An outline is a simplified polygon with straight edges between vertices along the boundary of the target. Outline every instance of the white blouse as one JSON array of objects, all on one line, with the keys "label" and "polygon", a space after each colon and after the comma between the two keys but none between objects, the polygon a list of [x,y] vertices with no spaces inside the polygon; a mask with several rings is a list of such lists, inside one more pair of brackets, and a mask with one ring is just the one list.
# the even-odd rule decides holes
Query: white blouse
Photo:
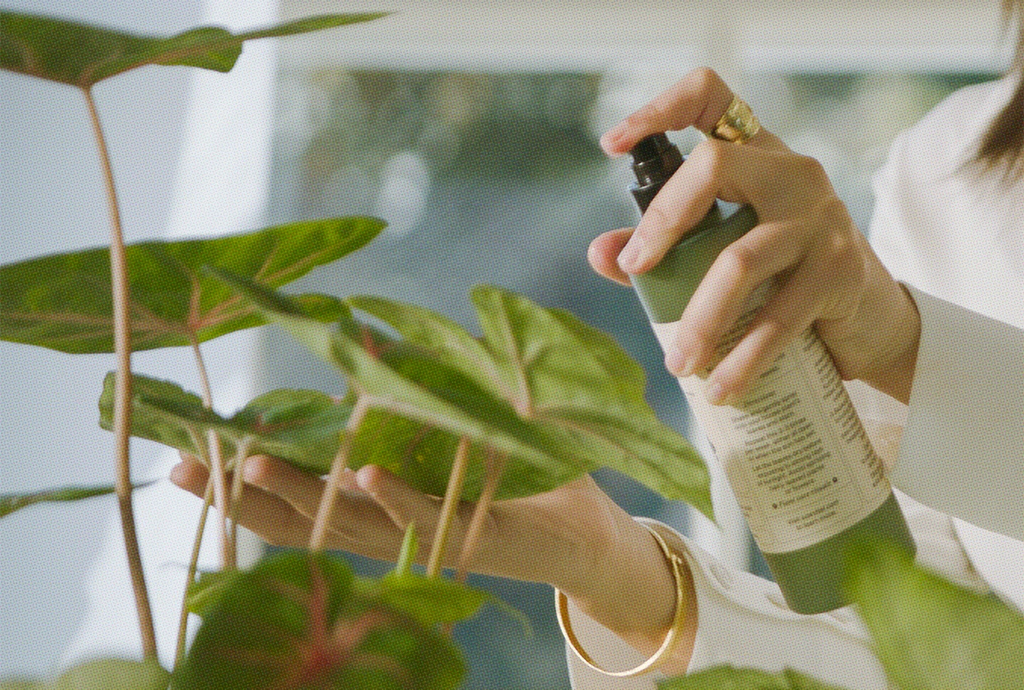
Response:
[{"label": "white blouse", "polygon": [[[1009,98],[1017,83],[1008,78],[957,91],[895,140],[888,161],[875,178],[876,205],[870,233],[872,244],[893,275],[908,286],[922,316],[922,334],[909,408],[855,381],[848,386],[878,453],[893,468],[890,477],[918,545],[917,561],[956,582],[995,594],[1024,611],[1024,179],[1011,184],[964,168],[987,124]],[[696,588],[698,631],[689,671],[726,663],[777,671],[787,666],[854,690],[878,690],[887,684],[859,618],[850,607],[808,617],[789,611],[776,585],[750,574],[729,569],[686,538],[661,525],[657,529],[689,562]],[[573,609],[573,622],[584,648],[605,668],[625,669],[644,658],[610,632]],[[609,678],[588,668],[569,650],[570,675],[574,690],[654,690],[657,674],[631,679]]]}]

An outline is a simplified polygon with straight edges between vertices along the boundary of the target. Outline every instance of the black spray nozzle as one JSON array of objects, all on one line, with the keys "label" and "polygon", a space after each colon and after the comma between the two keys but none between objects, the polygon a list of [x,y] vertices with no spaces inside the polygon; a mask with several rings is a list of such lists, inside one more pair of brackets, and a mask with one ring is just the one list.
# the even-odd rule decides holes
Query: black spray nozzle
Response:
[{"label": "black spray nozzle", "polygon": [[631,187],[631,191],[641,211],[644,212],[664,183],[672,176],[682,163],[684,159],[677,147],[671,143],[663,132],[647,136],[635,145],[629,152],[633,159],[632,166],[637,182]]},{"label": "black spray nozzle", "polygon": [[664,133],[658,133],[647,136],[636,144],[630,151],[633,160],[632,165],[639,186],[645,186],[653,184],[663,184],[678,168],[684,160],[678,148],[672,144]]}]

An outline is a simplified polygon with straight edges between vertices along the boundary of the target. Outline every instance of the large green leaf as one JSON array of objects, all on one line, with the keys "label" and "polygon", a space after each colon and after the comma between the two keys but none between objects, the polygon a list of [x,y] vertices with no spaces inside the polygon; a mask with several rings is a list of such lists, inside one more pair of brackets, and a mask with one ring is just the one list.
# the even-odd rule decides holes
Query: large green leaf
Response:
[{"label": "large green leaf", "polygon": [[[451,580],[424,577],[413,572],[412,567],[418,548],[414,523],[406,531],[400,555],[393,571],[379,579],[357,578],[355,584],[360,595],[376,599],[428,626],[457,622],[474,616],[485,602],[500,603],[490,594]],[[188,587],[187,602],[190,611],[204,617],[215,609],[238,575],[237,571],[219,571],[205,573]],[[522,615],[513,610],[513,615]]]},{"label": "large green leaf", "polygon": [[[542,307],[521,296],[493,286],[476,286],[471,295],[484,336],[479,340],[446,318],[422,308],[377,297],[356,296],[348,299],[350,305],[387,323],[408,340],[430,350],[447,365],[456,368],[483,388],[509,403],[519,415],[579,462],[596,462],[629,475],[670,499],[682,499],[711,516],[708,472],[700,456],[683,437],[660,422],[644,399],[645,377],[642,369],[611,337],[583,323],[567,311]],[[515,467],[509,468],[511,482],[519,478]]]},{"label": "large green leaf", "polygon": [[1024,616],[992,596],[983,596],[949,582],[933,573],[916,566],[904,552],[885,543],[861,543],[850,556],[849,590],[874,641],[877,654],[890,680],[904,690],[992,690],[1024,687]]},{"label": "large green leaf", "polygon": [[472,293],[484,334],[479,341],[451,321],[428,310],[376,297],[352,297],[348,303],[393,327],[405,340],[395,340],[346,316],[336,329],[308,317],[294,300],[220,271],[219,275],[264,309],[267,317],[280,323],[316,354],[338,367],[373,409],[360,428],[348,465],[355,467],[372,462],[392,470],[423,491],[437,495],[443,490],[458,437],[465,436],[474,442],[463,498],[478,497],[484,474],[483,452],[502,452],[507,461],[497,497],[506,498],[546,491],[603,464],[631,475],[667,497],[684,499],[710,516],[709,479],[705,464],[684,438],[660,422],[643,399],[644,373],[612,339],[561,310],[544,309],[523,297],[494,287],[480,286]]},{"label": "large green leaf", "polygon": [[164,38],[137,35],[44,16],[5,11],[0,14],[0,65],[3,69],[84,88],[88,88],[106,78],[146,65],[176,65],[191,66],[226,72],[233,67],[246,40],[299,34],[379,18],[383,13],[335,14],[312,17],[267,28],[234,34],[220,27],[202,27]]},{"label": "large green leaf", "polygon": [[[130,306],[132,348],[140,350],[202,342],[236,330],[266,323],[262,317],[228,287],[200,270],[204,264],[221,268],[274,288],[303,276],[312,269],[361,248],[385,227],[378,219],[357,217],[292,223],[245,234],[212,239],[136,243],[126,247],[130,283]],[[113,325],[109,249],[101,248],[32,259],[0,267],[0,339],[36,345],[71,353],[113,352]],[[312,295],[301,298],[309,312],[328,320],[336,319],[340,306],[330,298]]]},{"label": "large green leaf", "polygon": [[373,595],[367,587],[356,587],[352,574],[344,562],[319,554],[284,553],[234,577],[207,613],[186,661],[173,681],[179,690],[284,690],[303,688],[363,688],[427,690],[447,690],[457,687],[464,673],[463,661],[452,643],[429,626]]},{"label": "large green leaf", "polygon": [[0,681],[0,690],[113,690],[166,690],[171,676],[154,661],[135,661],[119,659],[97,659],[82,663],[70,668],[53,681],[10,680]]},{"label": "large green leaf", "polygon": [[[475,443],[477,454],[487,447],[510,458],[506,474],[519,480],[503,483],[499,498],[545,491],[597,467],[592,460],[574,455],[559,440],[517,414],[511,404],[486,390],[460,369],[442,360],[435,350],[407,341],[395,340],[346,316],[332,327],[308,316],[296,301],[241,278],[217,273],[263,310],[267,317],[283,326],[317,355],[336,366],[348,379],[351,386],[378,415],[371,415],[360,427],[349,465],[354,468],[371,459],[399,473],[419,489],[433,493],[435,487],[420,483],[424,477],[446,476],[447,468],[434,462],[449,446],[452,452],[438,462],[451,462],[456,437],[466,437]],[[477,498],[470,487],[462,495],[468,499]]]},{"label": "large green leaf", "polygon": [[[218,435],[225,458],[233,458],[242,451],[249,455],[264,454],[277,456],[300,468],[319,473],[328,473],[351,409],[349,405],[318,391],[298,390],[276,390],[255,398],[231,417],[224,417],[204,407],[200,398],[171,382],[135,375],[133,379],[132,404],[132,435],[162,443],[201,458],[206,456],[205,445],[208,430]],[[112,429],[115,374],[111,373],[105,379],[99,403],[101,428]]]},{"label": "large green leaf", "polygon": [[740,668],[724,665],[712,668],[686,676],[669,679],[658,683],[658,690],[841,690],[839,687],[824,683],[806,675],[790,669],[777,674],[754,669]]}]

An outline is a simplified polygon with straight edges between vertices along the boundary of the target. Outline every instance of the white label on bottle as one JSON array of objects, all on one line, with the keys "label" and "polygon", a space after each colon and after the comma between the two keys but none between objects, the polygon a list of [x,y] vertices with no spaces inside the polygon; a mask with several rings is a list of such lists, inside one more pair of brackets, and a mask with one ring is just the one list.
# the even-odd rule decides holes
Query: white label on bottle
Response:
[{"label": "white label on bottle", "polygon": [[[826,348],[811,328],[785,350],[736,406],[711,406],[703,392],[709,370],[678,380],[697,419],[723,467],[760,550],[767,553],[782,553],[806,547],[851,527],[880,506],[891,492],[881,461],[874,452]],[[765,297],[766,289],[753,294],[744,315],[718,346],[716,364],[746,332],[749,324]],[[671,342],[676,324],[652,324],[663,349]]]}]

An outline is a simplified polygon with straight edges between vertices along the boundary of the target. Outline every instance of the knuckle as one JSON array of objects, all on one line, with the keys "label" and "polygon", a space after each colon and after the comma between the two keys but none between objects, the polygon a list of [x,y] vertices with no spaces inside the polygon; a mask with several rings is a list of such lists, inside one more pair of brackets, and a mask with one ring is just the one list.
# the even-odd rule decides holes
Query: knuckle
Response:
[{"label": "knuckle", "polygon": [[720,76],[712,69],[706,66],[702,66],[693,70],[685,77],[697,92],[702,95],[706,96],[711,94],[725,86],[724,82]]},{"label": "knuckle", "polygon": [[760,260],[760,256],[756,250],[742,242],[734,242],[721,252],[718,260],[722,262],[722,269],[737,280],[742,281],[754,272]]},{"label": "knuckle", "polygon": [[791,176],[805,181],[815,186],[824,186],[831,187],[826,171],[820,161],[813,157],[801,154],[794,154],[790,157],[789,164],[791,166],[790,173]]},{"label": "knuckle", "polygon": [[724,171],[725,159],[728,151],[725,147],[731,144],[715,139],[708,138],[699,143],[693,148],[687,161],[691,165],[691,170],[695,168],[700,170],[703,176],[712,181],[720,179]]},{"label": "knuckle", "polygon": [[671,118],[671,104],[663,97],[658,97],[644,105],[626,118],[627,125],[631,128],[638,129],[644,128],[650,124],[656,124],[662,128],[665,121]]},{"label": "knuckle", "polygon": [[679,329],[673,342],[673,348],[682,355],[690,357],[700,364],[705,362],[717,344],[718,335],[711,324],[704,319],[689,317],[685,322],[685,326]]},{"label": "knuckle", "polygon": [[651,244],[652,235],[664,232],[670,225],[672,221],[672,217],[667,208],[665,202],[660,202],[655,198],[644,213],[644,229],[637,229],[634,234],[639,236],[640,241],[646,244]]}]

